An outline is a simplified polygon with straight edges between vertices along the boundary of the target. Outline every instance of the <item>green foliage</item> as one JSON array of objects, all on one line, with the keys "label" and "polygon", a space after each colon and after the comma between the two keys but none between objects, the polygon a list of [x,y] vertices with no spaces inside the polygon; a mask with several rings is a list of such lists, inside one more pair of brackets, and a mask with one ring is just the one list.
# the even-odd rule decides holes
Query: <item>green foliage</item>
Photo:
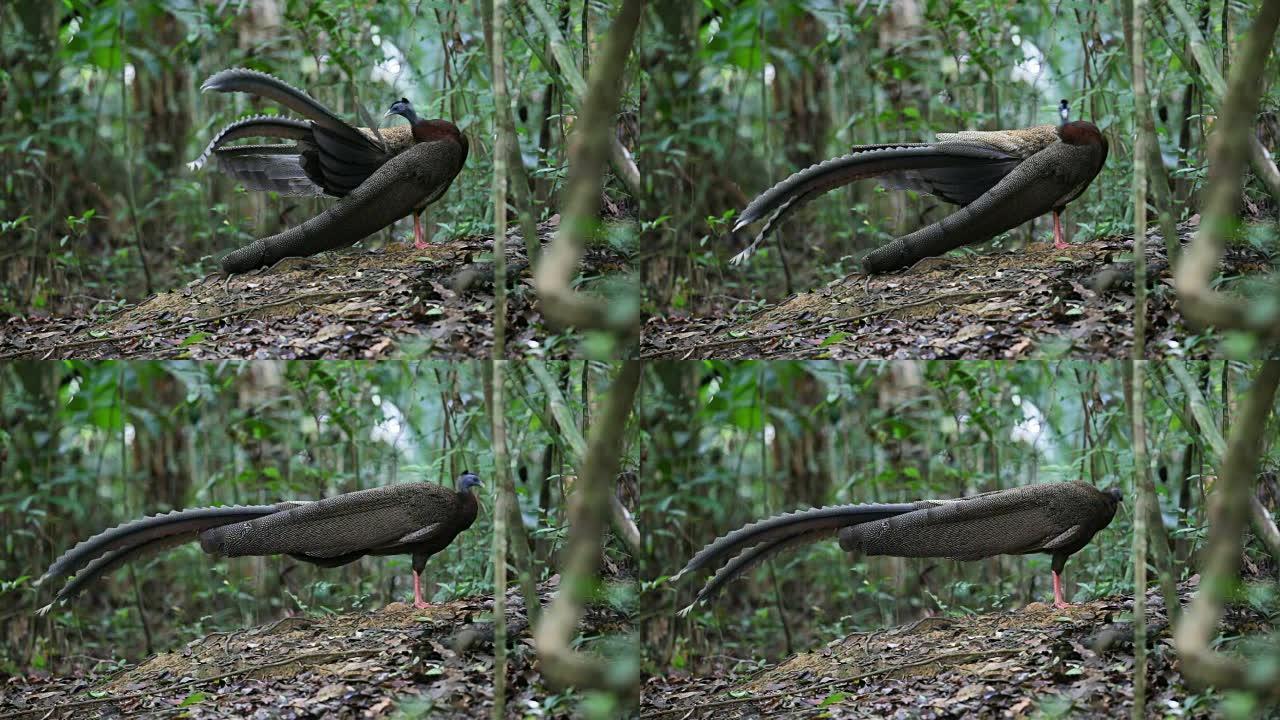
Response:
[{"label": "green foliage", "polygon": [[[1132,231],[1131,195],[1135,106],[1120,5],[1077,0],[1024,2],[831,3],[824,0],[748,0],[734,3],[713,1],[688,5],[683,26],[675,21],[676,10],[656,10],[650,49],[656,59],[649,81],[662,93],[651,100],[641,153],[652,151],[645,165],[667,222],[652,230],[680,271],[658,277],[649,297],[654,309],[720,307],[727,298],[780,295],[784,276],[776,243],[766,243],[745,267],[725,263],[746,240],[729,243],[727,222],[752,197],[796,170],[846,152],[851,145],[930,140],[940,130],[1013,128],[1055,122],[1058,99],[1068,98],[1073,117],[1096,122],[1110,142],[1110,155],[1102,173],[1065,216],[1075,237],[1088,238]],[[916,193],[887,192],[868,181],[824,194],[789,217],[778,230],[796,288],[815,287],[848,274],[865,252],[910,229],[935,221],[952,209]],[[1215,108],[1202,109],[1204,82],[1186,60],[1183,33],[1167,12],[1152,12],[1147,50],[1149,93],[1156,101],[1157,136],[1165,168],[1173,175],[1176,221],[1195,213],[1207,174],[1207,146]],[[1259,2],[1233,3],[1227,35],[1237,38],[1245,32]],[[1007,246],[1046,238],[1051,225],[1043,221],[992,241]],[[1217,5],[1204,10],[1206,27],[1217,27],[1221,10]],[[1274,108],[1280,87],[1272,82],[1263,108]],[[1221,54],[1221,32],[1207,32],[1213,53]]]},{"label": "green foliage", "polygon": [[[647,399],[649,451],[640,514],[650,561],[643,590],[647,612],[664,619],[689,602],[703,575],[674,586],[664,581],[707,541],[751,521],[795,508],[853,502],[896,502],[929,497],[952,497],[1036,482],[1075,480],[1122,489],[1125,499],[1113,524],[1067,563],[1068,592],[1077,600],[1133,591],[1128,544],[1133,509],[1131,427],[1122,365],[1068,362],[860,363],[797,362],[709,363],[659,363],[650,367],[652,392]],[[777,657],[785,652],[784,637],[795,651],[855,631],[907,622],[925,613],[962,614],[1006,609],[1051,597],[1049,556],[1002,557],[973,564],[934,559],[850,558],[833,542],[818,542],[777,556],[732,585],[711,607],[695,606],[686,623],[655,622],[645,653],[654,662],[696,667],[714,657]],[[1204,542],[1203,484],[1214,470],[1204,466],[1199,432],[1190,426],[1180,383],[1159,364],[1149,365],[1146,422],[1162,514],[1172,533],[1179,580],[1193,572],[1191,559]],[[1190,366],[1210,402],[1221,403],[1224,381],[1231,396],[1240,392],[1252,373],[1234,370],[1224,379],[1224,362]],[[1268,441],[1264,468],[1280,465],[1280,443]],[[1266,551],[1253,549],[1255,563],[1267,566]],[[1275,602],[1259,594],[1254,603]]]},{"label": "green foliage", "polygon": [[[356,125],[379,121],[392,99],[408,96],[424,116],[451,118],[471,140],[467,166],[427,216],[438,238],[491,233],[492,140],[496,113],[490,88],[488,51],[477,6],[442,3],[293,0],[275,3],[193,3],[179,0],[109,1],[104,2],[20,0],[0,10],[0,108],[8,120],[0,127],[0,237],[0,314],[25,313],[32,309],[113,311],[121,301],[143,295],[143,257],[159,290],[182,284],[209,272],[217,255],[312,216],[333,200],[267,197],[245,192],[210,168],[194,175],[184,166],[224,124],[251,113],[289,112],[241,95],[201,95],[199,85],[209,74],[228,67],[248,67],[271,73],[303,89]],[[532,183],[537,221],[556,213],[567,168],[567,137],[574,119],[558,72],[545,61],[545,38],[524,32],[524,18],[516,16],[506,46],[509,93],[517,104],[517,141]],[[614,8],[592,1],[584,12],[564,13],[560,20],[570,51],[582,58],[584,37],[594,45],[606,29]],[[627,87],[626,107],[637,105],[639,88]],[[386,242],[396,233],[386,231],[365,242]]]},{"label": "green foliage", "polygon": [[[67,362],[0,364],[0,541],[0,603],[18,610],[0,618],[0,672],[76,657],[137,657],[146,624],[157,647],[171,647],[209,632],[266,622],[284,612],[327,613],[376,608],[411,594],[409,557],[372,557],[340,568],[322,569],[284,557],[216,559],[190,544],[137,560],[48,616],[52,632],[30,623],[32,609],[46,603],[55,587],[34,588],[32,582],[55,557],[76,542],[123,521],[174,508],[311,499],[392,483],[424,480],[450,485],[465,468],[477,473],[485,484],[477,523],[428,563],[423,588],[433,602],[493,592],[489,552],[495,485],[484,377],[481,363],[307,363]],[[549,577],[566,538],[563,477],[577,472],[549,418],[540,384],[509,365],[508,402],[504,408],[513,475],[518,477],[518,508],[536,560],[537,581]],[[573,416],[584,420],[583,402],[593,402],[613,375],[609,365],[578,362],[551,364]],[[601,596],[618,607],[635,608],[634,594],[610,584]],[[628,441],[623,468],[637,467],[639,446]],[[607,549],[612,562],[622,567],[629,562],[618,548]]]}]

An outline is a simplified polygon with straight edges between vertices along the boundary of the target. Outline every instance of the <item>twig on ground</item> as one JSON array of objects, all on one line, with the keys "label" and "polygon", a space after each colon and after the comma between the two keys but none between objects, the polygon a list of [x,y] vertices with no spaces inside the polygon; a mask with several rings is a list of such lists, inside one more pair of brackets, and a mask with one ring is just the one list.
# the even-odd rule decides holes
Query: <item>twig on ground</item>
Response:
[{"label": "twig on ground", "polygon": [[277,628],[286,623],[293,622],[300,622],[304,627],[313,623],[312,619],[303,615],[287,615],[252,633],[254,635],[267,635],[274,634]]},{"label": "twig on ground", "polygon": [[924,617],[896,630],[893,634],[902,635],[914,634],[922,625],[938,624],[941,628],[954,623],[954,619],[943,616],[932,615]]}]

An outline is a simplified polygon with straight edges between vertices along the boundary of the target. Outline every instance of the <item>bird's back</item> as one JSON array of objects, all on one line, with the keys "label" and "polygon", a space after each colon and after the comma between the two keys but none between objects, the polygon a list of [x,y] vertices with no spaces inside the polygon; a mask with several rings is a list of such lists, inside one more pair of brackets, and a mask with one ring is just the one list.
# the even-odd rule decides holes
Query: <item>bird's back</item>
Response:
[{"label": "bird's back", "polygon": [[986,146],[1024,159],[1038,152],[1059,139],[1058,126],[1049,124],[1018,129],[989,131],[969,130],[945,133],[937,133],[937,139],[940,143],[955,142]]},{"label": "bird's back", "polygon": [[456,493],[448,488],[428,483],[405,483],[342,494],[252,520],[212,529],[200,535],[204,550],[230,556],[299,553],[321,557],[330,557],[382,547],[413,531],[451,519],[456,506]]}]

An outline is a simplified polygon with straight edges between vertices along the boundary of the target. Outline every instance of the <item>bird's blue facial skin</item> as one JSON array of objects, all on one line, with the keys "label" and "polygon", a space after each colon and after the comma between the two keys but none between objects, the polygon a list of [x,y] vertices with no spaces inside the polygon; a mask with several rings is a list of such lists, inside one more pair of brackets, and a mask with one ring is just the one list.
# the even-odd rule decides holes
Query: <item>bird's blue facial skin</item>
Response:
[{"label": "bird's blue facial skin", "polygon": [[462,475],[460,481],[460,489],[464,490],[468,490],[473,487],[477,487],[481,485],[480,479],[474,474],[468,472]]},{"label": "bird's blue facial skin", "polygon": [[386,116],[396,115],[407,116],[406,113],[412,113],[412,105],[402,98],[392,104],[386,114]]}]

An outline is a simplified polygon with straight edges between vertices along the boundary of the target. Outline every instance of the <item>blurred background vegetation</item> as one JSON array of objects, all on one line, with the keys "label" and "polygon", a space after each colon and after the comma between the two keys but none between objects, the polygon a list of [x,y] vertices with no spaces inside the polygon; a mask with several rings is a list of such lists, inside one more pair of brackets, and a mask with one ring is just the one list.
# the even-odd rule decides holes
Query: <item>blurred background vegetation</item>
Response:
[{"label": "blurred background vegetation", "polygon": [[[1053,600],[1049,556],[1003,556],[978,562],[870,557],[851,560],[833,539],[780,555],[739,579],[711,605],[695,607],[687,622],[674,617],[706,578],[703,573],[675,588],[665,582],[698,550],[718,536],[754,520],[795,509],[828,504],[946,498],[1039,482],[1081,480],[1102,488],[1119,487],[1126,497],[1113,523],[1067,563],[1066,589],[1072,601],[1133,591],[1131,544],[1134,499],[1128,364],[1059,362],[725,363],[654,363],[644,412],[648,441],[639,521],[647,544],[642,651],[651,672],[749,670],[758,663],[815,647],[852,632],[902,624],[927,614],[980,613]],[[1145,413],[1149,453],[1179,581],[1197,572],[1207,526],[1205,497],[1215,482],[1219,461],[1195,417],[1210,417],[1227,428],[1257,364],[1224,362],[1149,364]],[[1280,430],[1273,418],[1264,435],[1260,492],[1274,514]],[[1250,546],[1246,568],[1272,568],[1269,553]],[[1194,415],[1187,386],[1198,388],[1210,415]],[[1272,598],[1249,598],[1275,611]]]},{"label": "blurred background vegetation", "polygon": [[[333,199],[283,198],[246,192],[211,170],[193,174],[185,168],[220,127],[242,115],[279,111],[274,102],[199,92],[200,83],[213,72],[232,66],[266,71],[308,92],[354,125],[364,125],[356,103],[377,120],[398,97],[409,97],[421,116],[452,119],[470,139],[468,165],[427,216],[435,238],[493,231],[490,196],[495,115],[479,4],[438,1],[307,0],[142,0],[65,1],[19,0],[0,6],[0,169],[6,183],[0,198],[0,315],[34,311],[109,310],[152,291],[184,284],[214,269],[213,258],[235,247],[309,218]],[[566,83],[527,7],[515,4],[506,47],[509,92],[515,106],[516,130],[534,201],[535,221],[557,212],[575,111],[566,100]],[[546,3],[575,57],[586,66],[616,10],[613,0],[560,0]],[[618,120],[625,143],[633,141],[635,114],[627,109]],[[629,251],[634,233],[610,232],[602,240]],[[628,81],[622,107],[636,106],[640,88]],[[622,208],[630,202],[612,182],[606,190]]]},{"label": "blurred background vegetation", "polygon": [[[652,89],[644,112],[643,167],[661,196],[655,257],[644,260],[650,309],[745,311],[789,291],[776,243],[769,240],[745,267],[728,267],[727,260],[742,247],[725,239],[733,218],[755,195],[794,172],[860,144],[929,141],[937,131],[1006,129],[1057,122],[1057,101],[1069,98],[1073,117],[1097,123],[1110,143],[1110,156],[1101,174],[1064,216],[1073,238],[1132,232],[1132,164],[1135,127],[1130,58],[1120,13],[1129,2],[975,0],[962,2],[919,0],[845,3],[832,0],[712,0],[701,3],[656,1],[648,62]],[[955,209],[930,197],[880,189],[874,182],[862,182],[825,194],[789,217],[779,233],[795,289],[813,288],[857,269],[861,255],[891,238],[941,218]],[[1197,213],[1206,176],[1207,143],[1216,116],[1201,73],[1191,60],[1185,35],[1165,4],[1156,3],[1148,22],[1148,89],[1153,99],[1160,152],[1171,179],[1177,221]],[[1185,1],[1224,68],[1261,0]],[[1273,54],[1257,126],[1265,145],[1274,152],[1280,143],[1276,111],[1280,104],[1280,60]],[[994,241],[1007,246],[1048,238],[1052,221],[1044,217]],[[1273,232],[1250,235],[1249,240],[1272,252],[1277,239]],[[1263,189],[1250,188],[1251,202],[1262,204]]]},{"label": "blurred background vegetation", "polygon": [[[43,670],[67,675],[74,669],[105,671],[155,650],[171,649],[210,632],[260,624],[289,613],[325,613],[376,608],[413,597],[409,556],[368,558],[329,570],[283,557],[216,559],[189,544],[120,569],[67,607],[55,607],[47,621],[32,614],[56,589],[31,587],[50,562],[73,544],[120,522],[176,508],[316,498],[399,482],[428,481],[449,485],[466,468],[482,477],[481,509],[475,524],[427,564],[424,593],[430,603],[492,593],[491,540],[495,486],[485,363],[293,363],[260,361],[249,363],[130,362],[5,363],[0,368],[0,612],[0,675]],[[566,531],[566,496],[578,471],[553,418],[543,382],[546,377],[560,389],[569,417],[585,432],[614,372],[606,363],[548,363],[541,379],[529,363],[506,365],[506,440],[524,528],[509,529],[510,542],[529,537],[537,582],[550,577],[560,565]],[[614,539],[603,552],[612,575],[633,576],[631,555]],[[640,456],[635,434],[627,432],[622,468],[632,478]],[[614,588],[605,599],[630,613],[634,599]]]}]

